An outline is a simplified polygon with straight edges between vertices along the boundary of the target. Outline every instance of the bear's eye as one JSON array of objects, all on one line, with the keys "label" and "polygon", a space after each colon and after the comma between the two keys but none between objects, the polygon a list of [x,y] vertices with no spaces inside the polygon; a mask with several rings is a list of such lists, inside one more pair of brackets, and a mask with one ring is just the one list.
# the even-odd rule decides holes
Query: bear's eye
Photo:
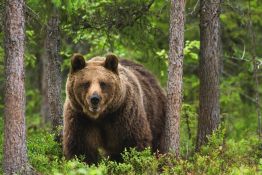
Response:
[{"label": "bear's eye", "polygon": [[81,84],[81,87],[85,89],[88,89],[90,85],[90,82],[85,82]]},{"label": "bear's eye", "polygon": [[99,82],[101,89],[104,89],[108,86],[105,82],[101,81]]}]

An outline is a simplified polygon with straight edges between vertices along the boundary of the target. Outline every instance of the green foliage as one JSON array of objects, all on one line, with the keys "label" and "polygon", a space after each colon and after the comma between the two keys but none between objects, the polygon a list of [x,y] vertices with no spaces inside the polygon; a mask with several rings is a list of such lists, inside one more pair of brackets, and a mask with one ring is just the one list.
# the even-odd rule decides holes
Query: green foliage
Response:
[{"label": "green foliage", "polygon": [[[261,141],[259,141],[257,137],[251,136],[247,139],[242,139],[238,141],[231,139],[226,139],[225,137],[226,129],[220,129],[211,136],[209,138],[209,143],[201,148],[200,152],[191,155],[186,158],[175,158],[175,155],[170,154],[162,155],[159,154],[155,155],[151,153],[150,149],[139,152],[134,149],[126,150],[122,155],[123,161],[119,163],[105,159],[104,159],[97,165],[88,165],[80,161],[83,159],[65,160],[62,154],[62,150],[61,145],[54,141],[54,135],[50,134],[49,131],[38,126],[39,127],[27,127],[27,144],[29,160],[30,164],[34,167],[36,171],[42,174],[53,175],[103,175],[110,174],[115,175],[156,174],[170,175],[173,174],[193,174],[200,175],[205,174],[210,175],[225,174],[258,174],[262,167],[262,162]],[[3,121],[0,117],[0,129],[1,133],[0,142],[0,147],[3,147]],[[3,153],[1,148],[0,151],[0,158],[2,159]],[[2,171],[2,161],[1,163],[0,174]],[[30,116],[27,120],[34,120]]]},{"label": "green foliage", "polygon": [[34,168],[38,171],[48,173],[50,173],[53,167],[59,167],[59,163],[62,156],[61,149],[61,145],[58,145],[54,140],[54,139],[53,135],[52,135],[46,131],[34,131],[36,130],[31,131],[29,130],[30,137],[28,137],[27,145],[28,147],[28,154],[30,162]]},{"label": "green foliage", "polygon": [[187,158],[191,153],[194,149],[196,141],[196,137],[197,133],[196,134],[197,124],[197,117],[198,115],[196,109],[196,107],[197,106],[184,103],[182,106],[181,121],[180,134],[181,132],[180,143],[181,147],[180,151],[183,156]]},{"label": "green foliage", "polygon": [[226,174],[259,174],[259,161],[261,161],[261,151],[259,147],[261,144],[257,137],[251,137],[245,141],[244,139],[237,142],[233,139],[225,140],[225,129],[220,129],[209,137],[209,141],[207,145],[203,146],[200,151],[187,159],[181,159],[175,160],[172,155],[168,155],[164,157],[164,162],[168,164],[163,166],[164,174],[205,174],[209,175]]},{"label": "green foliage", "polygon": [[106,167],[102,164],[101,165],[97,167],[93,165],[91,166],[85,165],[87,164],[81,163],[78,159],[74,159],[74,160],[59,162],[61,163],[60,168],[61,169],[57,168],[60,166],[57,166],[53,167],[53,174],[56,175],[90,175],[105,175],[107,171]]},{"label": "green foliage", "polygon": [[142,152],[139,152],[134,149],[130,149],[129,151],[125,151],[123,155],[122,154],[124,162],[132,165],[136,173],[137,172],[139,174],[146,174],[144,173],[153,174],[157,171],[157,167],[158,163],[156,159],[153,157],[151,152],[150,149],[147,149]]},{"label": "green foliage", "polygon": [[[193,63],[198,63],[195,61],[198,61],[198,55],[200,47],[200,42],[195,40],[194,41],[190,41],[188,39],[185,43],[185,45],[184,52],[186,61],[189,60],[187,61],[191,61],[192,64]],[[187,62],[189,64],[190,62]]]},{"label": "green foliage", "polygon": [[119,163],[111,161],[104,161],[105,165],[106,165],[108,170],[107,173],[110,174],[114,175],[129,174],[154,174],[157,172],[158,168],[158,163],[157,159],[153,156],[149,148],[142,151],[144,152],[139,152],[134,149],[127,150],[126,149],[122,155],[123,161],[122,163]]},{"label": "green foliage", "polygon": [[[97,55],[103,55],[110,51],[122,57],[133,60],[142,64],[158,78],[162,86],[165,87],[167,79],[168,53],[169,1],[155,1],[152,5],[150,1],[142,0],[125,1],[115,0],[90,1],[82,0],[54,0],[47,2],[36,0],[27,0],[26,20],[26,51],[25,55],[26,79],[26,108],[27,140],[29,160],[35,169],[43,174],[129,174],[219,174],[257,174],[262,173],[261,144],[255,136],[257,127],[257,121],[255,109],[255,88],[253,80],[253,74],[252,49],[257,53],[255,58],[259,63],[259,77],[261,77],[262,50],[259,46],[262,41],[262,8],[260,0],[250,0],[250,8],[247,0],[224,0],[222,6],[223,10],[220,17],[222,26],[223,62],[221,71],[220,96],[222,128],[211,136],[207,145],[202,148],[200,152],[194,154],[197,131],[199,80],[198,76],[199,48],[200,50],[198,7],[195,0],[188,0],[186,4],[186,13],[183,85],[183,102],[181,120],[181,159],[176,159],[173,154],[161,155],[152,155],[149,149],[139,153],[133,149],[128,150],[123,153],[123,161],[119,163],[104,159],[97,165],[87,165],[81,162],[81,158],[68,161],[63,158],[61,146],[53,141],[53,137],[47,126],[42,126],[39,112],[41,103],[40,84],[41,65],[39,60],[43,52],[45,31],[46,26],[54,8],[59,11],[61,22],[60,26],[61,32],[61,50],[63,78],[64,84],[70,65],[70,57],[75,52],[81,52],[88,59]],[[4,74],[4,47],[0,47],[0,148],[3,144]],[[255,34],[256,46],[254,49],[250,37],[250,19]],[[3,46],[3,32],[0,32],[0,45]],[[3,149],[0,149],[0,159],[3,159]],[[258,91],[262,94],[262,89],[260,85]],[[0,2],[0,7],[4,6]],[[63,99],[65,94],[63,90]],[[146,9],[149,4],[150,8]]]},{"label": "green foliage", "polygon": [[[26,91],[26,100],[27,98],[26,105],[26,114],[30,116],[30,118],[33,118],[34,120],[38,120],[40,119],[39,108],[36,107],[40,106],[40,101],[41,97],[39,91],[37,89],[31,90],[31,89]],[[29,124],[36,124],[31,120],[30,119]]]}]

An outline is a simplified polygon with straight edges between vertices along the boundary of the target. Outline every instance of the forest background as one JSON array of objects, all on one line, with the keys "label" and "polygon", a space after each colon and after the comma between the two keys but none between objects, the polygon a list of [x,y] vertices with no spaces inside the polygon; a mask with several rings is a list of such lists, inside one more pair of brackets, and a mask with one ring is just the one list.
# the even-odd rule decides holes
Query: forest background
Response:
[{"label": "forest background", "polygon": [[[89,173],[100,174],[139,174],[157,172],[172,174],[176,173],[211,174],[254,174],[262,171],[262,159],[261,142],[258,138],[257,132],[259,125],[257,111],[261,106],[261,102],[256,102],[256,95],[262,93],[262,85],[256,86],[254,79],[254,70],[253,57],[262,66],[262,50],[260,46],[262,42],[262,2],[258,0],[224,0],[221,4],[221,30],[220,34],[222,46],[222,52],[220,68],[221,73],[220,84],[221,125],[217,133],[211,136],[210,141],[200,152],[194,154],[197,132],[197,122],[199,99],[199,80],[198,71],[200,42],[199,29],[199,0],[186,0],[186,12],[184,60],[183,69],[183,100],[181,120],[181,138],[180,145],[181,159],[175,159],[172,155],[164,157],[152,156],[149,150],[140,153],[133,150],[123,153],[124,163],[118,163],[105,160],[97,166],[87,166],[79,160],[67,161],[63,159],[60,145],[55,142],[50,131],[49,117],[45,115],[49,109],[42,109],[46,104],[44,94],[46,83],[43,74],[46,56],[45,51],[48,21],[54,15],[59,15],[60,37],[60,52],[62,76],[62,96],[64,101],[65,93],[65,82],[70,66],[70,58],[74,52],[81,52],[87,58],[112,52],[121,57],[133,60],[142,64],[158,78],[163,88],[166,88],[167,81],[169,26],[169,11],[170,5],[169,1],[139,0],[126,1],[116,0],[88,1],[84,0],[63,2],[58,0],[47,1],[30,0],[26,1],[26,45],[25,58],[26,80],[26,121],[28,154],[31,165],[38,171],[44,174],[85,174]],[[0,30],[0,131],[3,130],[4,65],[3,28]],[[261,83],[261,67],[258,67],[257,75]],[[4,3],[0,1],[0,10],[3,14]],[[3,144],[3,132],[1,132],[0,145]],[[0,149],[0,159],[3,154]]]}]

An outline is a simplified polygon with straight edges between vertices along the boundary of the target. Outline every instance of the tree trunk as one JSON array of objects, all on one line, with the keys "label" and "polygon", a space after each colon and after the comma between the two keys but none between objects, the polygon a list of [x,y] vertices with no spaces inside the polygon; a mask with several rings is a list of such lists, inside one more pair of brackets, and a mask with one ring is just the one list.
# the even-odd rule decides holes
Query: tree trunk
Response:
[{"label": "tree trunk", "polygon": [[172,151],[176,153],[177,156],[179,156],[179,150],[180,134],[179,130],[181,105],[182,101],[182,80],[183,68],[183,64],[184,32],[184,26],[185,18],[184,14],[185,8],[185,0],[174,1],[176,0],[171,0],[170,19],[170,26],[169,33],[170,31],[169,52],[169,62],[168,73],[167,96],[167,112],[165,128],[163,150],[164,148],[164,152]]},{"label": "tree trunk", "polygon": [[57,134],[58,138],[56,139],[61,139],[60,134],[61,128],[58,127],[63,125],[62,124],[62,112],[61,91],[62,78],[61,67],[61,59],[59,54],[60,50],[60,38],[59,23],[60,23],[58,15],[55,15],[50,17],[47,28],[46,35],[46,39],[45,46],[48,57],[48,81],[47,79],[48,85],[48,100],[51,118],[52,126],[53,131]]},{"label": "tree trunk", "polygon": [[24,32],[25,26],[24,9],[24,5],[25,5],[23,0],[6,0],[5,19],[4,29],[5,35],[5,80],[5,96],[4,101],[5,105],[4,110],[4,154],[3,169],[5,174],[11,174],[24,172],[26,168],[27,162],[26,144],[25,121],[25,97],[24,78],[25,74],[24,67],[24,42],[25,36]]},{"label": "tree trunk", "polygon": [[200,3],[200,60],[200,70],[199,74],[200,78],[199,110],[198,125],[198,132],[197,139],[196,150],[199,150],[201,146],[207,142],[207,136],[211,134],[215,130],[216,130],[220,122],[219,88],[219,81],[220,69],[219,65],[220,59],[220,48],[219,44],[220,40],[219,30],[220,26],[219,20],[220,10],[220,0],[201,0]]},{"label": "tree trunk", "polygon": [[[45,51],[41,54],[40,58],[41,74],[41,88],[40,86],[41,92],[41,107],[40,112],[42,119],[43,123],[45,124],[51,121],[50,110],[49,104],[48,101],[48,68],[48,64],[49,58],[48,60],[47,52]],[[44,42],[44,46],[47,46],[46,42],[47,38],[48,35],[47,34]],[[46,51],[46,48],[45,49]]]}]

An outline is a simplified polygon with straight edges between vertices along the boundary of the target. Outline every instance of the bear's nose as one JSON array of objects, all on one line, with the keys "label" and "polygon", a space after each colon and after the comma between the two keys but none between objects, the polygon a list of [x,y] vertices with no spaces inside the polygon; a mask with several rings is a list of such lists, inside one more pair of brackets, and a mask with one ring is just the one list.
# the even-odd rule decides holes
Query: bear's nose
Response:
[{"label": "bear's nose", "polygon": [[94,105],[98,105],[99,101],[100,103],[100,98],[98,94],[93,94],[90,99],[90,100],[93,106]]}]

